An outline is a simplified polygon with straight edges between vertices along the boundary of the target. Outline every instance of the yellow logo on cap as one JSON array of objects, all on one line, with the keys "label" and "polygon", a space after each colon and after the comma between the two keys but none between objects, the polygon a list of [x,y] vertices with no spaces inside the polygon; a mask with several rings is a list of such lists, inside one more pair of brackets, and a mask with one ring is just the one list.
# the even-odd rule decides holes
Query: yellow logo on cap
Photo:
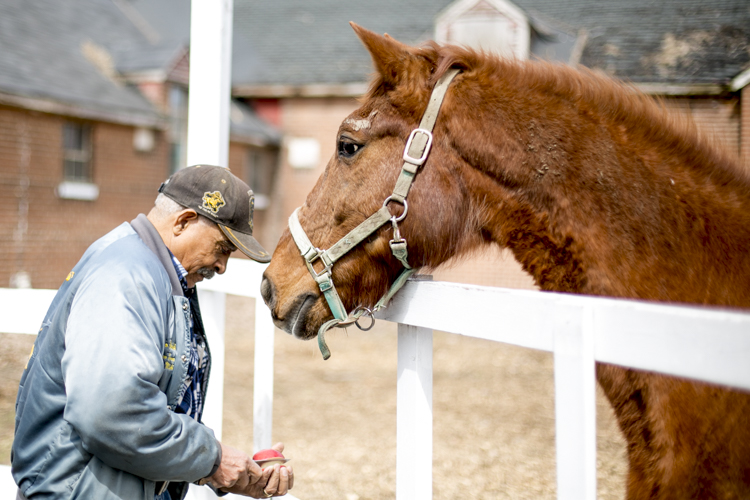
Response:
[{"label": "yellow logo on cap", "polygon": [[203,203],[202,208],[212,212],[213,214],[217,214],[220,208],[226,205],[225,201],[220,191],[215,191],[213,192],[205,192],[203,198]]}]

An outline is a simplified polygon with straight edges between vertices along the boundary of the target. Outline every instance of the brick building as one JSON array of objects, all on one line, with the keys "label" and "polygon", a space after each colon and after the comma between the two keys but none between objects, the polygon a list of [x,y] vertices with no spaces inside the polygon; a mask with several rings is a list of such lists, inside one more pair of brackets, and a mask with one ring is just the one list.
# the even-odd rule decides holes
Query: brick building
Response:
[{"label": "brick building", "polygon": [[[161,182],[174,170],[184,166],[187,121],[189,3],[178,1],[145,2],[82,0],[5,0],[0,3],[0,207],[4,216],[0,222],[0,286],[27,286],[56,289],[90,243],[119,224],[151,208]],[[256,180],[254,165],[274,164],[281,135],[239,101],[231,103],[230,170],[249,181]]]},{"label": "brick building", "polygon": [[[746,0],[631,0],[397,0],[336,2],[331,0],[234,0],[233,102],[229,167],[257,191],[256,232],[262,244],[272,250],[292,210],[301,204],[334,152],[336,131],[342,119],[358,106],[356,98],[366,90],[372,61],[349,26],[349,20],[413,45],[430,40],[479,46],[525,58],[540,58],[587,66],[632,82],[648,93],[664,99],[676,112],[691,114],[702,129],[711,130],[730,152],[750,158],[750,11]],[[35,287],[56,287],[89,243],[117,224],[150,207],[158,184],[174,169],[184,164],[188,66],[189,1],[179,0],[1,0],[0,5],[0,200],[5,216],[0,224],[1,257],[0,286],[29,284]],[[510,255],[491,248],[488,253],[435,272],[435,278],[498,286],[534,287],[531,281]]]}]

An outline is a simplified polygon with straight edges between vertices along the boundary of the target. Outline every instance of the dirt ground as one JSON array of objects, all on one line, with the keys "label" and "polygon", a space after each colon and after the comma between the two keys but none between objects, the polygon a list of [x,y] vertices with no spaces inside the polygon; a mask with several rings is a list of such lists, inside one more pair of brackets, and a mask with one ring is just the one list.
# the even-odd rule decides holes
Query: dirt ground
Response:
[{"label": "dirt ground", "polygon": [[[333,357],[323,362],[315,342],[301,342],[277,330],[276,339],[273,436],[275,441],[284,441],[297,478],[293,493],[302,500],[334,499],[349,500],[391,499],[395,497],[397,336],[395,324],[379,322],[375,329],[364,334],[355,329],[331,331],[326,337]],[[433,499],[555,499],[554,399],[552,360],[551,354],[436,331],[434,339],[434,412]],[[253,362],[253,300],[231,296],[227,300],[224,442],[248,451],[252,449]],[[599,393],[597,401],[598,438],[598,499],[623,499],[625,493],[626,449],[607,402]],[[18,379],[34,340],[31,336],[1,334],[0,361],[0,463],[8,464],[13,430],[13,409]]]}]

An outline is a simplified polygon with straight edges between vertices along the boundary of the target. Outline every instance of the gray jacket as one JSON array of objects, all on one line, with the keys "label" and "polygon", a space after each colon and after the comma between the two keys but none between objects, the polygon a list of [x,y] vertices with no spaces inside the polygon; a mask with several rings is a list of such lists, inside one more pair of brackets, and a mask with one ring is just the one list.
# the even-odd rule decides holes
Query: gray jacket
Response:
[{"label": "gray jacket", "polygon": [[154,499],[156,481],[194,482],[211,474],[220,459],[220,446],[211,430],[189,417],[171,411],[181,399],[189,358],[190,331],[189,327],[190,305],[181,288],[168,252],[156,229],[142,214],[130,224],[124,223],[91,245],[60,288],[45,317],[20,384],[16,404],[15,435],[11,456],[13,477],[26,498],[127,500]]}]

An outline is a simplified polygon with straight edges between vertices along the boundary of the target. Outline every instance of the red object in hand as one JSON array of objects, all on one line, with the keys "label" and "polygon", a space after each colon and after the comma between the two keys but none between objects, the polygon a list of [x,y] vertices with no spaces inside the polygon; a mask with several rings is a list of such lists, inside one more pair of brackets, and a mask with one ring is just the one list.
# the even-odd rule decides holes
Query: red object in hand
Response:
[{"label": "red object in hand", "polygon": [[264,449],[266,450],[261,450],[254,454],[252,458],[263,469],[273,466],[277,464],[282,464],[286,463],[290,459],[286,459],[282,454],[275,450],[271,449]]},{"label": "red object in hand", "polygon": [[274,458],[285,458],[282,454],[277,451],[273,449],[264,449],[266,450],[261,450],[254,454],[252,458],[254,460],[264,460]]}]

